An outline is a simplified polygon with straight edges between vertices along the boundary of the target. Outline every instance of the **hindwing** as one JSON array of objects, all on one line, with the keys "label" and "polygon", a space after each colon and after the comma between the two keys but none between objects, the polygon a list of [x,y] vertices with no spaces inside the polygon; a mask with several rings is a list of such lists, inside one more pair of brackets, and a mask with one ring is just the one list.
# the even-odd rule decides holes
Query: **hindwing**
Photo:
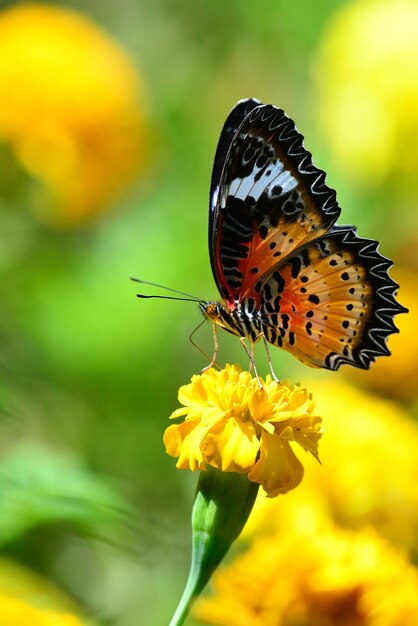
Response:
[{"label": "hindwing", "polygon": [[379,253],[377,241],[358,237],[353,227],[334,227],[329,233],[304,246],[255,284],[253,294],[260,310],[264,333],[269,342],[282,347],[310,365],[336,370],[344,362],[366,370],[377,356],[390,354],[386,342],[389,335],[398,332],[393,320],[394,315],[406,311],[394,298],[398,286],[387,274],[392,262]]}]

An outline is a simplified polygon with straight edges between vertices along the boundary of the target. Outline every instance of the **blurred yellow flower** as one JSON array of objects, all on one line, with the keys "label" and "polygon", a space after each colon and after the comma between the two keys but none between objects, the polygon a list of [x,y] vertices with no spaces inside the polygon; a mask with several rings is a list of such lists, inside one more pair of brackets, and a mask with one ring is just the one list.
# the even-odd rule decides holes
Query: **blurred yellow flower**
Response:
[{"label": "blurred yellow flower", "polygon": [[418,296],[417,291],[418,277],[417,273],[402,271],[394,271],[396,281],[401,285],[401,296],[402,302],[409,310],[409,314],[400,316],[396,321],[400,332],[389,337],[388,346],[391,352],[391,357],[387,359],[378,359],[365,377],[358,371],[344,372],[351,378],[360,384],[383,395],[402,400],[407,400],[418,396],[418,338],[417,330],[418,326]]},{"label": "blurred yellow flower", "polygon": [[287,527],[289,523],[303,530],[321,528],[328,519],[333,519],[346,526],[357,528],[372,525],[390,541],[405,549],[418,552],[418,428],[406,413],[392,402],[382,400],[343,382],[331,382],[327,380],[309,381],[309,388],[314,392],[317,409],[323,418],[324,429],[326,434],[321,442],[321,465],[311,462],[308,457],[305,462],[306,474],[301,486],[279,502],[269,501],[259,496],[249,521],[247,535],[255,530]]},{"label": "blurred yellow flower", "polygon": [[256,539],[245,553],[237,557],[228,565],[220,568],[213,578],[213,595],[198,600],[193,614],[205,623],[226,626],[415,626],[418,622],[418,575],[416,570],[406,562],[405,558],[371,531],[356,532],[331,528],[311,534],[295,532],[289,523],[285,531]]},{"label": "blurred yellow flower", "polygon": [[378,186],[391,174],[391,185],[398,185],[400,178],[404,177],[416,187],[418,155],[418,73],[415,65],[418,55],[418,3],[414,0],[357,0],[343,5],[330,22],[325,32],[315,67],[319,89],[319,113],[322,132],[328,140],[332,160],[353,180],[367,187]]},{"label": "blurred yellow flower", "polygon": [[289,386],[285,381],[279,384],[267,376],[261,390],[257,378],[252,378],[249,372],[243,372],[238,366],[228,365],[219,372],[212,368],[200,375],[193,376],[191,383],[180,388],[178,401],[185,406],[175,411],[170,418],[187,417],[181,424],[170,426],[165,432],[164,441],[168,455],[178,457],[177,468],[193,470],[204,469],[208,464],[222,471],[247,473],[249,480],[261,484],[270,497],[285,493],[299,484],[303,474],[303,467],[291,448],[290,442],[295,442],[316,458],[318,442],[321,436],[320,419],[314,411],[314,404],[308,392],[296,385]]},{"label": "blurred yellow flower", "polygon": [[75,12],[47,4],[27,3],[0,10],[0,141],[9,143],[18,161],[28,173],[43,184],[37,188],[43,191],[36,207],[41,218],[57,225],[66,225],[78,222],[102,210],[126,185],[136,173],[143,154],[144,130],[140,98],[140,80],[131,60],[121,48],[85,17]]},{"label": "blurred yellow flower", "polygon": [[82,626],[80,621],[74,616],[67,613],[59,613],[54,611],[42,610],[14,597],[0,593],[0,626]]}]

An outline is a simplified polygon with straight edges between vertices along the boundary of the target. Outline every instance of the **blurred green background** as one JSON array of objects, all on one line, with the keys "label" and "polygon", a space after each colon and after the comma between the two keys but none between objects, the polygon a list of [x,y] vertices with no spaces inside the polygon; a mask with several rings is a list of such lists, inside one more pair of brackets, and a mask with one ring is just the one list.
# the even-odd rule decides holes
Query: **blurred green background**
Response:
[{"label": "blurred green background", "polygon": [[[189,342],[189,335],[202,319],[192,303],[137,299],[132,275],[211,299],[217,299],[207,248],[207,204],[213,154],[224,118],[238,99],[253,96],[281,107],[295,120],[317,165],[328,172],[328,183],[336,188],[343,211],[340,223],[357,224],[360,235],[382,240],[381,252],[395,260],[412,289],[400,292],[400,301],[412,309],[418,257],[417,210],[418,81],[407,59],[416,54],[417,2],[350,2],[327,0],[311,2],[220,0],[178,3],[167,0],[121,0],[115,2],[79,1],[42,4],[0,2],[0,275],[2,299],[0,319],[0,441],[0,537],[5,571],[17,562],[64,590],[81,607],[79,612],[97,624],[157,626],[168,622],[186,579],[189,555],[189,514],[196,476],[177,471],[163,450],[162,437],[170,413],[177,407],[176,390],[208,362]],[[398,353],[376,373],[360,373],[353,382],[396,397],[413,418],[416,412],[417,337],[406,329]],[[277,349],[272,355],[278,376],[303,382],[313,372]],[[247,363],[239,342],[223,333],[219,361]],[[23,597],[37,596],[30,583],[17,573],[5,576],[5,590],[12,581]],[[212,329],[206,323],[194,338],[208,354],[212,349]],[[267,370],[262,350],[258,354],[261,373]],[[316,375],[337,378],[348,376],[343,372]]]}]

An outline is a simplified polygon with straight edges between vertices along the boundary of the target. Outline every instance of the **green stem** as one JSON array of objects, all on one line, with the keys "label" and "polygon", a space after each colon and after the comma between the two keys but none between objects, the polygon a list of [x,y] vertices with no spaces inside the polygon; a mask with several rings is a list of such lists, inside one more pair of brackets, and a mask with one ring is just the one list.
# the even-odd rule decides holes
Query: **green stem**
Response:
[{"label": "green stem", "polygon": [[187,582],[182,596],[174,614],[168,626],[181,626],[184,622],[189,613],[193,603],[198,594],[197,590],[199,586],[199,573],[192,565],[189,574]]},{"label": "green stem", "polygon": [[181,626],[189,613],[192,605],[207,583],[214,571],[221,562],[232,544],[241,532],[252,509],[258,490],[259,484],[250,482],[245,474],[222,472],[213,468],[209,467],[207,471],[202,471],[199,478],[192,514],[192,554],[191,565],[187,582],[181,599],[169,626]]}]

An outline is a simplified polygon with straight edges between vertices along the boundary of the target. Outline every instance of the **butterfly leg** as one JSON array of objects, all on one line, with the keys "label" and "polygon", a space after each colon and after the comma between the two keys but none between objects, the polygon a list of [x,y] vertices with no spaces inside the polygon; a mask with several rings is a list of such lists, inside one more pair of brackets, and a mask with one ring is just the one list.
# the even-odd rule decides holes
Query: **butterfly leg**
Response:
[{"label": "butterfly leg", "polygon": [[249,349],[245,341],[245,337],[240,337],[240,341],[246,352],[250,360],[250,364],[254,370],[255,375],[259,386],[261,390],[263,387],[261,381],[258,374],[254,359],[253,353],[254,349],[254,345],[252,343],[252,347],[251,352]]},{"label": "butterfly leg", "polygon": [[216,323],[213,323],[213,327],[214,347],[214,351],[211,362],[206,366],[202,369],[202,373],[206,371],[215,365],[216,360],[219,346],[218,344]]},{"label": "butterfly leg", "polygon": [[249,365],[248,371],[251,373],[253,369],[254,365],[254,346],[255,346],[254,342],[251,341],[251,353]]},{"label": "butterfly leg", "polygon": [[269,367],[272,377],[275,382],[280,383],[280,381],[276,375],[274,371],[271,359],[267,340],[264,334],[265,333],[261,333],[263,340],[267,356]]}]

